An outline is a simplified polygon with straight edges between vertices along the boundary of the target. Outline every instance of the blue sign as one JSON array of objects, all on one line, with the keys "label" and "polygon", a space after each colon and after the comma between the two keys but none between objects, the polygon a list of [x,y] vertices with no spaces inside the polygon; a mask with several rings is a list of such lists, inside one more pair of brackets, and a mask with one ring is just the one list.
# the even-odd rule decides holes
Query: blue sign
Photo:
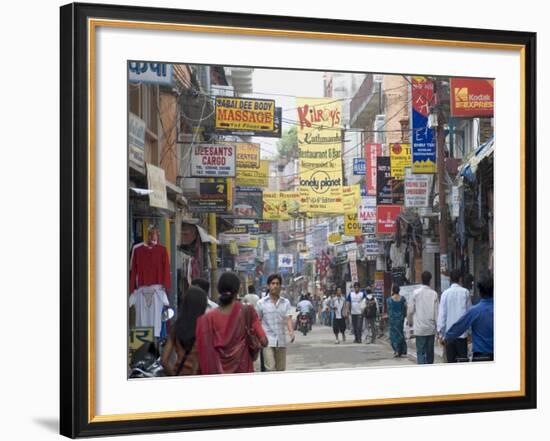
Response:
[{"label": "blue sign", "polygon": [[356,175],[365,175],[366,173],[365,159],[361,158],[353,158],[353,174]]},{"label": "blue sign", "polygon": [[172,65],[163,63],[132,62],[128,62],[129,76],[129,81],[142,83],[166,85],[168,86],[172,84]]},{"label": "blue sign", "polygon": [[413,173],[435,173],[436,169],[436,145],[434,137],[434,130],[428,127],[428,117],[423,115],[414,109],[412,109],[413,131],[412,153]]}]

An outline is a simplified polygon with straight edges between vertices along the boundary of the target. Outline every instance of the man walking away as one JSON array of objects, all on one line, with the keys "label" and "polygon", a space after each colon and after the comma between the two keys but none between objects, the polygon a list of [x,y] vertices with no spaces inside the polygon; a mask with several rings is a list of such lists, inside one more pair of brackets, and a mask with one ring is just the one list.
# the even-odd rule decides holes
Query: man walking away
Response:
[{"label": "man walking away", "polygon": [[280,275],[276,274],[271,274],[267,281],[269,293],[257,302],[257,309],[261,322],[263,328],[268,338],[268,346],[263,349],[264,353],[264,362],[266,371],[284,371],[286,368],[286,352],[288,343],[292,343],[295,337],[292,322],[291,304],[289,300],[280,295],[281,291],[282,279]]},{"label": "man walking away", "polygon": [[371,343],[375,343],[377,332],[376,321],[378,314],[378,304],[376,298],[372,294],[370,289],[367,289],[366,301],[364,313],[367,329],[369,330],[371,339],[370,340]]},{"label": "man walking away", "polygon": [[473,344],[473,357],[472,361],[493,361],[494,357],[494,324],[493,279],[491,275],[486,275],[479,281],[477,285],[480,295],[480,301],[466,312],[446,333],[445,338],[446,344],[463,334],[467,329],[471,328]]},{"label": "man walking away", "polygon": [[348,308],[351,314],[352,324],[353,333],[355,338],[353,343],[361,343],[362,335],[362,321],[363,319],[361,305],[362,302],[365,297],[365,293],[359,290],[360,286],[358,282],[355,282],[353,290],[349,293],[346,300]]},{"label": "man walking away", "polygon": [[407,316],[409,324],[413,323],[414,332],[416,340],[417,364],[433,364],[434,358],[434,344],[439,303],[437,293],[429,287],[432,276],[429,271],[424,271],[421,276],[423,286],[414,292],[408,305],[408,312]]},{"label": "man walking away", "polygon": [[[451,286],[442,293],[439,309],[437,328],[439,337],[441,341],[444,339],[446,331],[462,316],[471,308],[471,299],[468,290],[459,285],[460,273],[457,269],[451,271],[450,278]],[[465,333],[445,344],[446,359],[448,363],[464,362],[468,362],[468,343],[467,345],[468,330]]]}]

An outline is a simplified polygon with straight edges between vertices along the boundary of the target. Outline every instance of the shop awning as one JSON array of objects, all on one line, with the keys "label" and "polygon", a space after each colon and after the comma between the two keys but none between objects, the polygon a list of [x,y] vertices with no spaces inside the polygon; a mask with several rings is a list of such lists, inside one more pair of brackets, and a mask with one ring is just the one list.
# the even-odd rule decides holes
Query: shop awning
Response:
[{"label": "shop awning", "polygon": [[212,236],[203,228],[198,225],[195,225],[199,233],[202,242],[205,243],[214,243],[219,244],[218,240]]},{"label": "shop awning", "polygon": [[475,179],[475,175],[479,164],[483,159],[493,154],[495,145],[494,138],[493,136],[490,140],[478,147],[475,151],[470,157],[462,166],[459,171],[460,175],[465,177],[471,181]]}]

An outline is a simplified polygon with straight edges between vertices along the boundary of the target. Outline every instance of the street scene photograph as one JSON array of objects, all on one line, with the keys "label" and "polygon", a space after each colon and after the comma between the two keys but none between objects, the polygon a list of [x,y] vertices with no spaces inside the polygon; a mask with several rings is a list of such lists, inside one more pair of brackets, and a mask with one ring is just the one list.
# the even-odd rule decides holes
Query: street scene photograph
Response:
[{"label": "street scene photograph", "polygon": [[411,367],[427,364],[490,362],[495,361],[493,308],[494,240],[494,80],[489,78],[443,77],[426,74],[329,71],[179,63],[139,60],[127,62],[128,143],[127,170],[128,317],[128,378],[138,378],[337,369]]}]

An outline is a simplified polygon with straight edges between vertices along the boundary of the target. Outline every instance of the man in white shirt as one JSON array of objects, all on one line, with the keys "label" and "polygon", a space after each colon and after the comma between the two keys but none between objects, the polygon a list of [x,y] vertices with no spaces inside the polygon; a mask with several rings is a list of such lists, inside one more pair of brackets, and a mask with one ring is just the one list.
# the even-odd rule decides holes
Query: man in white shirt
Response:
[{"label": "man in white shirt", "polygon": [[[439,309],[437,328],[439,338],[442,339],[453,324],[457,322],[460,317],[470,309],[471,305],[471,298],[468,290],[459,285],[460,273],[457,269],[451,271],[450,278],[451,286],[442,293]],[[448,363],[464,362],[468,361],[467,332],[459,337],[445,343],[445,348],[446,358]]]},{"label": "man in white shirt", "polygon": [[345,300],[342,294],[342,290],[339,286],[336,290],[336,295],[331,298],[328,305],[330,309],[334,312],[333,329],[336,338],[335,343],[338,344],[340,343],[339,338],[339,333],[343,334],[342,335],[342,341],[345,342],[345,338],[346,322],[345,324],[346,313]]},{"label": "man in white shirt", "polygon": [[257,304],[257,311],[263,328],[268,339],[268,346],[263,349],[264,362],[266,371],[284,371],[286,368],[286,351],[288,343],[292,343],[295,337],[292,322],[291,304],[289,300],[280,296],[282,281],[281,275],[273,274],[268,277],[267,283],[269,290],[269,294],[259,300]]},{"label": "man in white shirt", "polygon": [[434,358],[434,346],[439,303],[437,293],[429,287],[432,276],[429,271],[424,271],[421,276],[423,286],[415,291],[414,291],[408,304],[408,309],[407,318],[410,325],[412,323],[416,340],[417,364],[433,364]]},{"label": "man in white shirt", "polygon": [[346,300],[348,308],[351,314],[352,323],[352,327],[355,339],[354,338],[354,343],[361,343],[362,335],[362,322],[363,320],[362,309],[361,305],[364,298],[365,300],[365,293],[360,290],[360,286],[358,282],[355,282],[353,290],[349,293]]},{"label": "man in white shirt", "polygon": [[308,318],[308,327],[311,331],[313,321],[314,307],[310,300],[304,295],[302,295],[296,307],[296,311],[298,312],[298,316],[297,316],[295,329],[297,329],[299,320],[299,314],[305,314]]}]

